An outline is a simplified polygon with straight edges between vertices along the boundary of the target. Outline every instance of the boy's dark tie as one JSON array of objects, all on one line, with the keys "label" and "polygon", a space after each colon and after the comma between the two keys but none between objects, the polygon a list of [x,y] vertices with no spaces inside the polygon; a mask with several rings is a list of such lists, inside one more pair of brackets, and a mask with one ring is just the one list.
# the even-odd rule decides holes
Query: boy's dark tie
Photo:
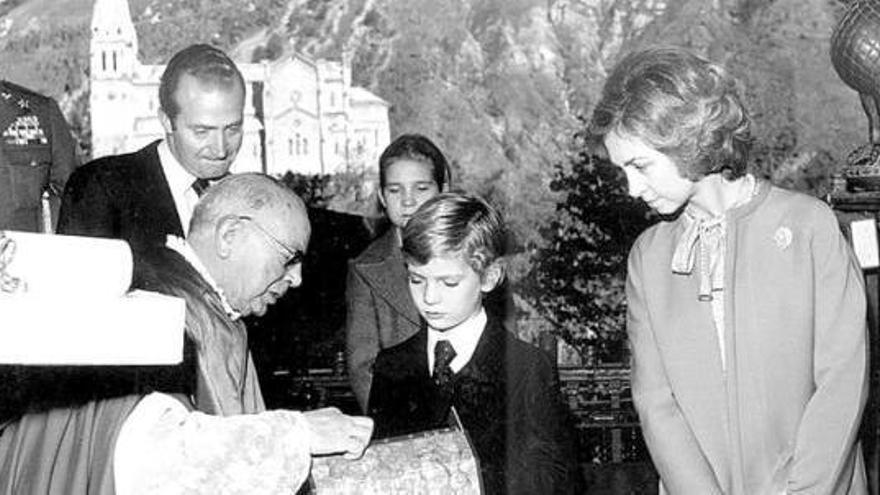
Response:
[{"label": "boy's dark tie", "polygon": [[448,340],[439,340],[436,344],[434,350],[434,358],[433,379],[436,385],[442,388],[446,388],[452,380],[453,372],[449,365],[456,355],[454,348]]},{"label": "boy's dark tie", "polygon": [[210,183],[208,179],[198,178],[193,183],[191,187],[196,193],[198,197],[201,197],[204,192],[208,187]]}]

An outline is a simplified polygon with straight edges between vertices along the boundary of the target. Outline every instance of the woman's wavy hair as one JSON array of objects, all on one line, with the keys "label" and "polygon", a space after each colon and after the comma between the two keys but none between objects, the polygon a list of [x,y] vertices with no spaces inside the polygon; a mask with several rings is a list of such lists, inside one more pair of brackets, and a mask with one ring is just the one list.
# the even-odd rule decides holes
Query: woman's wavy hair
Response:
[{"label": "woman's wavy hair", "polygon": [[721,173],[730,181],[745,174],[751,145],[750,121],[740,95],[737,81],[724,68],[682,48],[664,47],[640,50],[626,55],[615,67],[605,83],[600,101],[594,110],[587,134],[595,144],[601,143],[605,135],[611,132],[637,137],[674,160],[683,176],[694,181],[715,173]]}]

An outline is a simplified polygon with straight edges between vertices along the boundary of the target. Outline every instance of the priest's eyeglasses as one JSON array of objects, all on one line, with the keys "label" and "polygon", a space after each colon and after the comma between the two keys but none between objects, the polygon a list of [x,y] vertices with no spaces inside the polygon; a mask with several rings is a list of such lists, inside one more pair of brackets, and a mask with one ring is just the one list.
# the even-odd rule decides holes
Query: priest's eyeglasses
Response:
[{"label": "priest's eyeglasses", "polygon": [[238,215],[239,219],[247,221],[259,230],[282,255],[285,261],[283,265],[286,271],[303,262],[304,254],[302,250],[291,248],[287,246],[260,224],[257,220],[250,216],[246,215]]}]

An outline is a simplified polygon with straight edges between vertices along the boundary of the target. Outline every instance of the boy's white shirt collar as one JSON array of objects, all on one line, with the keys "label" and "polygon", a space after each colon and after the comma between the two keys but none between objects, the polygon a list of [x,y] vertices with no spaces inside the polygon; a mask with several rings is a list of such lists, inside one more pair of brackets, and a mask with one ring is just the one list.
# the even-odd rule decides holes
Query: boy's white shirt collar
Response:
[{"label": "boy's white shirt collar", "polygon": [[482,306],[477,313],[454,328],[441,332],[428,327],[427,346],[429,374],[433,372],[434,360],[434,347],[439,340],[449,340],[457,354],[449,365],[453,372],[457,373],[469,362],[484,331],[488,320],[485,310]]},{"label": "boy's white shirt collar", "polygon": [[218,295],[223,308],[229,317],[233,320],[240,318],[241,314],[230,305],[223,291],[215,281],[190,245],[183,239],[176,236],[168,235],[166,239],[166,247],[180,254],[205,280],[209,285]]},{"label": "boy's white shirt collar", "polygon": [[167,140],[162,140],[157,147],[160,163],[171,193],[184,234],[188,232],[189,224],[198,196],[192,188],[192,184],[197,178],[188,172],[179,162],[170,150]]}]

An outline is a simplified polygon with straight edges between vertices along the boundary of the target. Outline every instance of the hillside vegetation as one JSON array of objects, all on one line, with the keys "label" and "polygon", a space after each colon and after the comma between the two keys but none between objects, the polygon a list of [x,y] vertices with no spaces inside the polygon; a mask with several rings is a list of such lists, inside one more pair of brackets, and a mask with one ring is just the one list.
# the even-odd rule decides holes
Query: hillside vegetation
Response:
[{"label": "hillside vegetation", "polygon": [[[421,132],[433,137],[453,160],[457,186],[484,194],[505,210],[516,236],[518,251],[511,276],[520,288],[519,308],[536,321],[548,322],[541,316],[555,315],[549,326],[573,340],[620,328],[622,309],[622,259],[636,230],[649,220],[623,196],[621,179],[583,151],[576,138],[610,67],[623,51],[639,46],[671,43],[689,46],[729,65],[742,80],[755,123],[755,171],[775,182],[819,195],[826,191],[828,175],[839,168],[846,153],[867,138],[867,123],[854,92],[839,81],[828,60],[828,39],[842,3],[830,0],[461,0],[131,0],[143,61],[157,64],[188,43],[206,41],[252,58],[279,58],[294,50],[316,57],[352,56],[354,81],[389,101],[392,133]],[[0,71],[8,78],[60,98],[86,142],[89,2],[85,0],[7,0],[0,9],[9,31],[0,39]],[[602,313],[595,328],[585,328],[578,315]],[[571,197],[604,196],[605,202],[568,201]],[[581,261],[554,258],[555,253],[580,253]]]}]

